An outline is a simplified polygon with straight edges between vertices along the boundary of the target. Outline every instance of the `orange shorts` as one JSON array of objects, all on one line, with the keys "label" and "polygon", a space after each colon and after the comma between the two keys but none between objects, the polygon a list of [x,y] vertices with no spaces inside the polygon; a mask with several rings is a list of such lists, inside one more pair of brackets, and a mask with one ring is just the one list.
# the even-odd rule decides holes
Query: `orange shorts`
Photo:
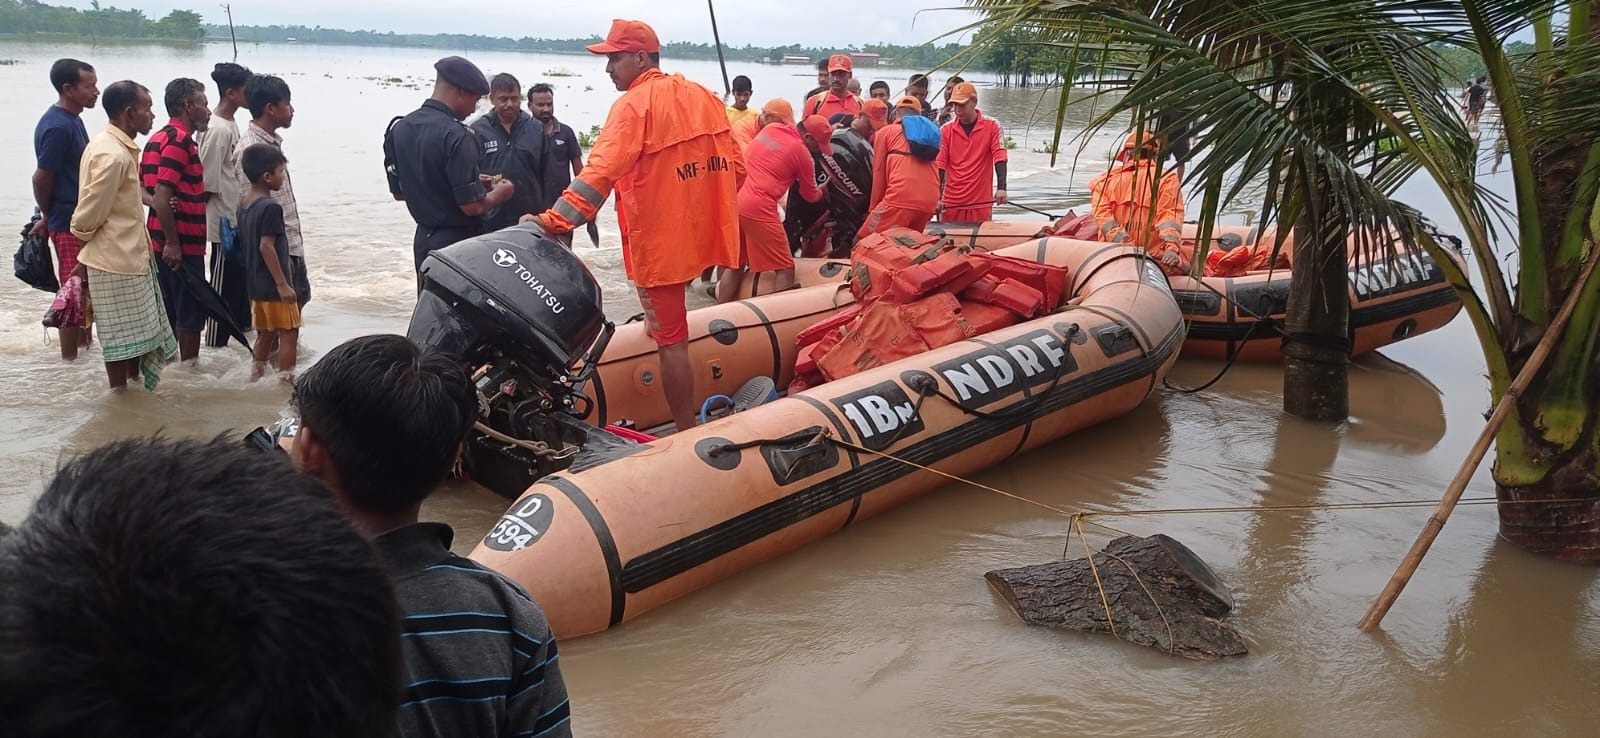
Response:
[{"label": "orange shorts", "polygon": [[636,289],[643,308],[649,333],[659,347],[671,346],[685,341],[688,334],[686,300],[687,283]]},{"label": "orange shorts", "polygon": [[741,262],[748,271],[755,273],[791,269],[796,266],[790,249],[787,235],[781,222],[760,220],[739,215],[741,247]]},{"label": "orange shorts", "polygon": [[292,301],[255,301],[250,301],[253,327],[259,332],[267,332],[299,329],[303,325],[299,305]]},{"label": "orange shorts", "polygon": [[933,215],[932,211],[926,211],[881,205],[870,212],[858,233],[858,239],[897,226],[905,227],[915,231],[922,231],[926,229]]}]

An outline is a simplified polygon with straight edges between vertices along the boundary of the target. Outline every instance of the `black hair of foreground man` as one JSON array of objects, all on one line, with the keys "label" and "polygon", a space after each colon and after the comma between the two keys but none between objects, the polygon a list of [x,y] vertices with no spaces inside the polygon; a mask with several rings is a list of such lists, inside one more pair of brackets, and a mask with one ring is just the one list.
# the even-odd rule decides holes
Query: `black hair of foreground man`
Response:
[{"label": "black hair of foreground man", "polygon": [[226,438],[211,441],[145,439],[112,442],[61,467],[25,521],[0,544],[0,723],[12,737],[99,736],[385,736],[393,732],[401,690],[399,618],[390,583],[369,543],[346,521],[323,484],[295,472],[283,455],[252,450]]},{"label": "black hair of foreground man", "polygon": [[386,515],[413,511],[448,475],[477,414],[476,391],[458,358],[438,351],[424,351],[401,335],[375,335],[352,339],[334,348],[295,381],[292,400],[301,417],[301,441],[312,440],[311,446],[325,448],[333,470],[301,468],[317,476],[332,470],[337,476],[328,482],[339,489],[356,511]]}]

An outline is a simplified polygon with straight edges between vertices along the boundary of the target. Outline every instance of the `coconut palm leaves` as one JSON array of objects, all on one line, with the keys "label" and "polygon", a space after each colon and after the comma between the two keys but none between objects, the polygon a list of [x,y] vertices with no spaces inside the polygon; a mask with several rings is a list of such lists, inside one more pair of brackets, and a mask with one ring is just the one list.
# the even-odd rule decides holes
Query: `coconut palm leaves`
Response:
[{"label": "coconut palm leaves", "polygon": [[[1096,127],[1128,120],[1170,135],[1184,124],[1202,133],[1188,160],[1186,180],[1203,195],[1198,217],[1205,231],[1223,206],[1264,181],[1263,215],[1281,222],[1311,221],[1318,229],[1368,234],[1396,233],[1437,251],[1439,243],[1424,218],[1397,198],[1400,185],[1423,171],[1438,185],[1470,245],[1481,278],[1476,286],[1448,259],[1436,258],[1460,293],[1485,354],[1494,398],[1502,396],[1567,294],[1578,291],[1571,328],[1497,441],[1496,480],[1506,498],[1552,497],[1551,489],[1582,477],[1581,494],[1600,495],[1595,459],[1600,457],[1600,436],[1594,404],[1600,385],[1600,285],[1576,285],[1582,263],[1594,245],[1600,189],[1600,19],[1586,0],[968,0],[985,15],[984,29],[1020,29],[1041,44],[1071,49],[1094,62],[1066,74],[1084,79],[1104,102]],[[1476,184],[1478,144],[1444,91],[1462,82],[1444,79],[1438,45],[1465,49],[1482,57],[1495,101],[1514,184],[1514,200],[1505,203]],[[1573,557],[1600,556],[1600,509],[1591,507],[1547,524],[1587,529],[1587,544],[1518,541]],[[1533,35],[1534,52],[1508,56],[1506,43]],[[1545,513],[1536,506],[1513,506],[1519,513],[1525,522]]]}]

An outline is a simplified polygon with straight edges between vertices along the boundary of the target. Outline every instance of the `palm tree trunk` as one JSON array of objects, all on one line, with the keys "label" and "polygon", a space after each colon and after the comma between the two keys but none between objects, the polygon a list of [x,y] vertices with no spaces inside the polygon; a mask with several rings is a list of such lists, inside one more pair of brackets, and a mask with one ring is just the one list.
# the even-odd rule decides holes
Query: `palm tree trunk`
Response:
[{"label": "palm tree trunk", "polygon": [[1349,306],[1345,232],[1341,229],[1312,225],[1311,207],[1303,210],[1294,227],[1291,287],[1285,318],[1284,363],[1284,411],[1313,421],[1338,422],[1347,420],[1349,409],[1348,367],[1349,359]]},{"label": "palm tree trunk", "polygon": [[1600,562],[1600,480],[1596,477],[1597,463],[1591,443],[1580,444],[1578,451],[1553,460],[1545,477],[1534,484],[1518,486],[1497,484],[1497,497],[1503,502],[1514,502],[1499,506],[1500,536],[1523,549],[1564,560],[1589,563]]}]

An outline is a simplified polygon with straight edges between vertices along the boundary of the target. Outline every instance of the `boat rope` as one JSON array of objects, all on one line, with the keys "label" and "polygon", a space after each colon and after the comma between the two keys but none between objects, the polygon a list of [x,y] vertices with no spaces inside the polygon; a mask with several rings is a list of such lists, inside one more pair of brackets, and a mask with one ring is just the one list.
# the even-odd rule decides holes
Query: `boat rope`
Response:
[{"label": "boat rope", "polygon": [[475,421],[474,428],[479,432],[493,439],[522,448],[538,456],[551,460],[562,460],[576,455],[580,450],[578,446],[571,444],[564,444],[559,452],[542,441],[519,439],[496,430],[481,421]]},{"label": "boat rope", "polygon": [[1254,337],[1255,332],[1263,326],[1276,330],[1275,319],[1267,318],[1253,323],[1247,330],[1245,335],[1231,350],[1229,356],[1221,370],[1209,380],[1197,387],[1183,387],[1173,383],[1169,378],[1163,377],[1163,386],[1169,390],[1185,394],[1195,394],[1208,389],[1222,379],[1231,369],[1242,352],[1247,342]]},{"label": "boat rope", "polygon": [[[1290,335],[1280,327],[1278,319],[1260,315],[1240,304],[1202,279],[1197,281],[1202,287],[1216,295],[1223,301],[1233,305],[1236,310],[1245,314],[1254,319],[1243,338],[1234,345],[1222,369],[1211,379],[1197,387],[1187,388],[1175,384],[1163,377],[1163,386],[1172,391],[1187,394],[1193,394],[1206,390],[1222,379],[1232,368],[1248,342],[1255,337],[1255,332],[1263,327],[1282,336],[1286,341]],[[1193,322],[1186,320],[1186,331]]]}]

